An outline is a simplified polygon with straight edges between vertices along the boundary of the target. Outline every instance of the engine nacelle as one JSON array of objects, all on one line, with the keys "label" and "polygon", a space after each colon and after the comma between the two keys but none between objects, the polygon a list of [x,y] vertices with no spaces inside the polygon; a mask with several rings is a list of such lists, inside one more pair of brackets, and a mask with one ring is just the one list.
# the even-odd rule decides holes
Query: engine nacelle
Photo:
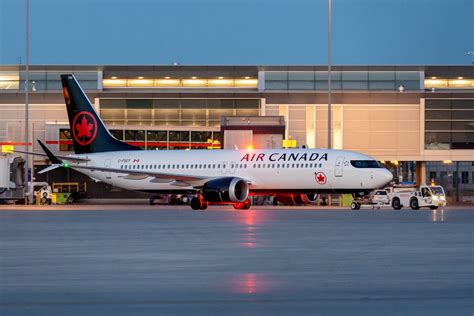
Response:
[{"label": "engine nacelle", "polygon": [[277,200],[279,202],[286,205],[301,205],[316,204],[317,201],[319,197],[317,194],[312,193],[309,193],[305,194],[277,194],[275,197]]},{"label": "engine nacelle", "polygon": [[208,181],[203,187],[202,192],[204,200],[208,202],[215,203],[239,203],[243,202],[247,199],[249,194],[249,190],[248,183],[244,180],[240,178],[236,177],[225,177],[217,179]]}]

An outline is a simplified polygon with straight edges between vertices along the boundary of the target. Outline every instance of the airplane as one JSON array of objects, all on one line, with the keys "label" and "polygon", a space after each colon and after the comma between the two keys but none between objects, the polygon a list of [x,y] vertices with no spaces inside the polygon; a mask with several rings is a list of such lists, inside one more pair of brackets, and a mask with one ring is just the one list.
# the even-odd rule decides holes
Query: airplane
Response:
[{"label": "airplane", "polygon": [[73,74],[63,74],[61,78],[66,107],[71,129],[75,155],[54,155],[42,142],[38,140],[45,153],[17,152],[48,157],[52,164],[38,173],[43,173],[60,167],[71,168],[86,175],[95,180],[125,189],[160,194],[192,194],[191,208],[195,210],[204,210],[211,204],[232,204],[235,209],[249,209],[251,205],[250,196],[263,195],[305,195],[309,197],[319,193],[350,193],[360,195],[368,194],[372,190],[382,187],[393,179],[393,174],[371,157],[354,151],[323,149],[255,149],[231,150],[147,151],[118,140],[113,137],[92,105]]}]

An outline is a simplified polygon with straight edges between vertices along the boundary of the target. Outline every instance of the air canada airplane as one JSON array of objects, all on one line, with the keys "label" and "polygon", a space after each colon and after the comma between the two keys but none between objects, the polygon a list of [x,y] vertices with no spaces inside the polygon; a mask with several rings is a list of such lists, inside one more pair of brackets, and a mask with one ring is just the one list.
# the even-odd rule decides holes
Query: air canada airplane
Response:
[{"label": "air canada airplane", "polygon": [[248,209],[251,205],[249,197],[257,195],[300,194],[311,196],[318,193],[351,193],[360,195],[383,186],[392,180],[392,174],[371,157],[351,151],[320,149],[273,149],[225,150],[159,151],[145,151],[116,139],[111,135],[75,78],[72,74],[61,75],[64,96],[71,129],[75,155],[54,155],[43,143],[39,142],[45,153],[21,152],[36,155],[47,156],[52,164],[39,172],[44,173],[59,167],[72,168],[94,179],[125,189],[161,194],[167,193],[178,194],[194,194],[191,204],[192,209],[206,209],[209,204],[231,204],[237,209]]}]

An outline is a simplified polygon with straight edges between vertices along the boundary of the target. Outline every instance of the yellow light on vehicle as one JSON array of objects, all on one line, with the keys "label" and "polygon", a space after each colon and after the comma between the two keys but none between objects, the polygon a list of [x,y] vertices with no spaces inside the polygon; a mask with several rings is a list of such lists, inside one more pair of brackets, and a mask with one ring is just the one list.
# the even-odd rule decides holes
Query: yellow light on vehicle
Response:
[{"label": "yellow light on vehicle", "polygon": [[14,146],[12,145],[2,145],[2,153],[13,153],[14,149]]}]

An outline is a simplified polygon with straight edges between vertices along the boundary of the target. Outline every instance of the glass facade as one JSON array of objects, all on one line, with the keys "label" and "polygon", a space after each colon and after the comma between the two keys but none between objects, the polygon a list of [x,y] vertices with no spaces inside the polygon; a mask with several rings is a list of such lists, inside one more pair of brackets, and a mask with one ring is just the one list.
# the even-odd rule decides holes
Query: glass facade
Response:
[{"label": "glass facade", "polygon": [[100,110],[102,119],[108,124],[115,125],[142,125],[189,126],[218,127],[222,116],[256,116],[260,115],[260,99],[100,99]]},{"label": "glass facade", "polygon": [[463,100],[459,99],[425,99],[425,149],[474,149],[474,99]]},{"label": "glass facade", "polygon": [[211,78],[200,78],[196,77],[184,78],[173,78],[169,77],[157,78],[148,78],[146,79],[142,77],[134,78],[108,78],[103,80],[103,87],[107,89],[110,88],[183,88],[251,88],[257,88],[258,84],[258,80],[247,76],[243,78],[227,78],[223,77]]},{"label": "glass facade", "polygon": [[424,80],[425,89],[450,89],[448,90],[457,89],[474,89],[474,79],[472,79],[461,77],[449,79],[434,77]]},{"label": "glass facade", "polygon": [[[83,72],[68,71],[64,71],[29,71],[30,91],[58,90],[62,89],[60,78],[60,75],[66,73],[73,73],[81,85],[84,90],[98,90],[98,73],[93,71],[87,72],[81,71]],[[26,76],[24,71],[0,71],[0,90],[25,90],[25,82]]]},{"label": "glass facade", "polygon": [[[143,149],[149,150],[184,149],[221,149],[221,132],[217,131],[175,130],[151,130],[129,129],[111,129],[110,132],[116,138]],[[73,146],[70,129],[59,129],[59,151],[74,151]]]},{"label": "glass facade", "polygon": [[[420,79],[420,72],[416,71],[331,71],[331,86],[333,90],[385,90],[396,91],[401,84],[407,90],[421,90]],[[328,78],[328,71],[269,71],[265,73],[265,90],[327,90],[328,86],[327,82]]]}]

